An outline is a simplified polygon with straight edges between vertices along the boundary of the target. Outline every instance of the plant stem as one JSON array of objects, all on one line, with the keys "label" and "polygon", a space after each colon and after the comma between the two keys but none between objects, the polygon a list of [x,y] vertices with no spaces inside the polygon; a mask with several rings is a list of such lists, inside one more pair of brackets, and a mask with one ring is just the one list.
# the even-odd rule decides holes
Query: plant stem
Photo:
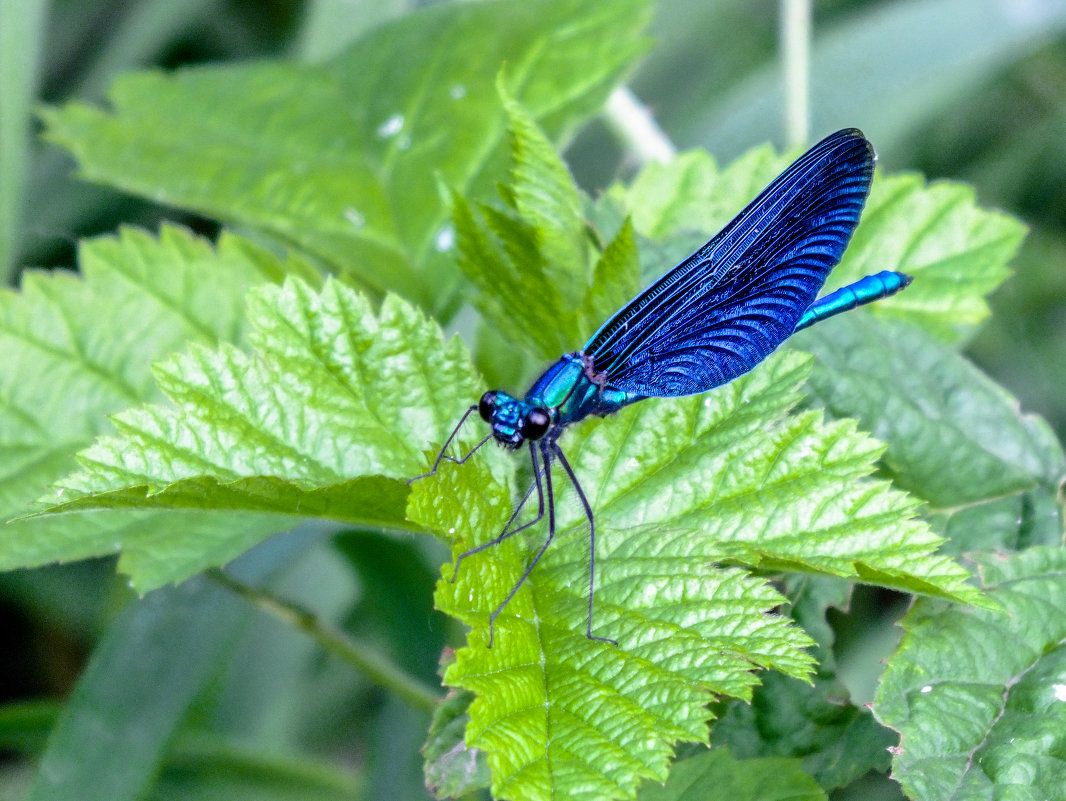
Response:
[{"label": "plant stem", "polygon": [[347,637],[342,633],[329,626],[316,615],[295,605],[272,596],[256,588],[238,581],[216,569],[206,572],[210,577],[264,611],[300,629],[317,641],[328,651],[336,655],[360,671],[374,682],[394,693],[416,707],[429,711],[435,708],[441,697],[433,689],[410,675],[383,655]]},{"label": "plant stem", "polygon": [[604,117],[606,124],[627,150],[642,164],[653,162],[666,163],[673,159],[676,154],[676,147],[661,128],[648,108],[625,86],[618,86],[611,92],[604,110]]},{"label": "plant stem", "polygon": [[41,0],[1,0],[0,5],[0,286],[13,285],[17,272],[20,241],[24,239],[21,228],[27,176],[31,168],[33,150],[31,134],[32,109],[39,77],[41,47],[44,37],[47,4]]},{"label": "plant stem", "polygon": [[809,130],[809,74],[812,7],[810,0],[781,0],[781,16],[780,39],[785,100],[784,119],[787,146],[798,147],[807,145]]}]

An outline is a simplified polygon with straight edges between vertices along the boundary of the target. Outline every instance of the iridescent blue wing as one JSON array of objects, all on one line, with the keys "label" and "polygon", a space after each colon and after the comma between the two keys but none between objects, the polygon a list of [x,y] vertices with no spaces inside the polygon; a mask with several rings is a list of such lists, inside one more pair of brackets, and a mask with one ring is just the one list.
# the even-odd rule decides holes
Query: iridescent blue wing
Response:
[{"label": "iridescent blue wing", "polygon": [[802,316],[815,299],[830,271],[839,261],[857,224],[870,187],[875,157],[872,147],[858,129],[845,129],[827,137],[791,165],[714,238],[618,311],[587,343],[583,352],[592,358],[595,372],[605,374],[607,383],[636,397],[679,396],[705,392],[750,370],[793,333]]}]

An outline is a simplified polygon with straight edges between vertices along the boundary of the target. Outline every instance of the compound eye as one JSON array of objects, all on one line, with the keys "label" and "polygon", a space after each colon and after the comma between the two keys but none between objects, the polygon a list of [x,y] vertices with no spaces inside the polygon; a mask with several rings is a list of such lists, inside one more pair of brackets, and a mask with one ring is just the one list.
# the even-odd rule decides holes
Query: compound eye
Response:
[{"label": "compound eye", "polygon": [[493,389],[483,394],[478,405],[478,412],[485,422],[491,422],[493,413],[497,404],[497,393]]},{"label": "compound eye", "polygon": [[520,432],[525,439],[532,440],[537,440],[544,436],[548,429],[550,424],[550,418],[547,412],[541,409],[533,408],[522,423]]}]

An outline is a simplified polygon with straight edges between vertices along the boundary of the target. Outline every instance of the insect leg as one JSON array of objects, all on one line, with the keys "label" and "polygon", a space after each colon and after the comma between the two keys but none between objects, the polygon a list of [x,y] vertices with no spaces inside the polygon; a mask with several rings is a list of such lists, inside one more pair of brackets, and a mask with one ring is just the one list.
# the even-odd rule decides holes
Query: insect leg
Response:
[{"label": "insect leg", "polygon": [[[524,583],[533,569],[545,552],[555,535],[555,510],[551,471],[552,452],[545,440],[541,440],[542,455],[544,463],[543,475],[545,480],[546,498],[546,505],[549,519],[548,528],[548,535],[543,545],[525,569],[523,573],[506,597],[496,608],[489,617],[490,629],[490,636],[488,645],[491,649],[494,638],[494,624],[497,617],[512,599]],[[531,453],[535,453],[533,444],[531,442]],[[544,515],[542,507],[538,520]]]},{"label": "insect leg", "polygon": [[587,625],[586,634],[589,639],[610,643],[617,645],[617,641],[609,638],[592,635],[593,602],[595,578],[595,524],[593,511],[568,461],[557,443],[552,442],[551,446],[555,455],[561,463],[573,486],[583,506],[590,528],[589,538],[590,548],[590,559]]},{"label": "insect leg", "polygon": [[[465,558],[500,543],[505,539],[534,525],[542,519],[544,514],[544,495],[541,483],[541,470],[534,444],[530,442],[530,450],[534,476],[534,483],[530,486],[522,500],[518,503],[506,525],[497,537],[468,550],[459,555],[456,559],[453,575],[450,580],[453,584],[456,579],[460,563]],[[535,488],[538,498],[538,513],[534,519],[512,530],[509,530],[531,496]]]},{"label": "insect leg", "polygon": [[447,460],[461,465],[491,438],[491,434],[487,436],[462,457],[456,458],[445,455],[448,448],[471,413],[479,407],[473,404],[464,413],[444,444],[437,456],[430,471],[408,480],[406,484],[410,485],[416,481],[431,476],[435,474],[442,460]]}]

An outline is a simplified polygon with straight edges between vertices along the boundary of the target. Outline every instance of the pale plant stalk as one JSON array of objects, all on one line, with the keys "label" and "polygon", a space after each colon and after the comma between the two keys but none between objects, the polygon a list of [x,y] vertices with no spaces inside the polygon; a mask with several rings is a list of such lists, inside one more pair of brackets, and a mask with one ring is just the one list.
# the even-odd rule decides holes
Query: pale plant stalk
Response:
[{"label": "pale plant stalk", "polygon": [[263,611],[286,622],[309,635],[325,649],[354,667],[372,681],[395,694],[417,708],[432,712],[441,697],[438,692],[407,673],[381,653],[347,636],[329,625],[318,616],[256,588],[238,581],[219,570],[211,570],[206,574]]},{"label": "pale plant stalk", "polygon": [[627,86],[619,86],[613,90],[609,97],[603,113],[605,122],[611,131],[626,149],[628,155],[642,165],[649,163],[667,163],[675,157],[677,152],[676,147],[658,124],[649,108],[642,103]]},{"label": "pale plant stalk", "polygon": [[787,146],[793,148],[805,146],[809,138],[810,114],[809,81],[812,7],[811,0],[781,0],[780,42],[784,90],[784,126]]}]

